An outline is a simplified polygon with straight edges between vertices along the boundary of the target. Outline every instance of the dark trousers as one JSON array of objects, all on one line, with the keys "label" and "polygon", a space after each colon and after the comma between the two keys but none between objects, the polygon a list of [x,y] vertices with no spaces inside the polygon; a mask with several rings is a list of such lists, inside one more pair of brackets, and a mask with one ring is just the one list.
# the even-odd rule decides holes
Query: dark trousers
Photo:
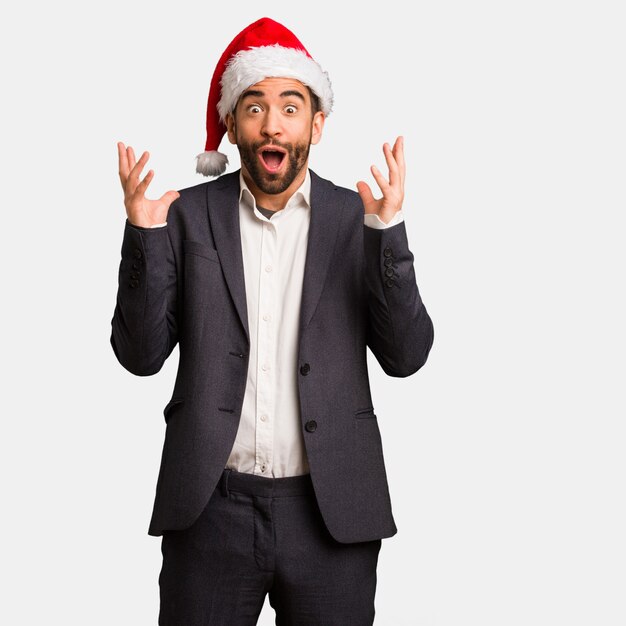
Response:
[{"label": "dark trousers", "polygon": [[165,531],[162,537],[163,565],[159,576],[160,596],[159,626],[252,626],[256,624],[267,594],[275,611],[277,626],[372,626],[375,613],[376,568],[382,540],[345,544],[335,541],[326,529],[314,495],[310,475],[274,478],[225,470],[204,511],[192,526],[183,530]]}]

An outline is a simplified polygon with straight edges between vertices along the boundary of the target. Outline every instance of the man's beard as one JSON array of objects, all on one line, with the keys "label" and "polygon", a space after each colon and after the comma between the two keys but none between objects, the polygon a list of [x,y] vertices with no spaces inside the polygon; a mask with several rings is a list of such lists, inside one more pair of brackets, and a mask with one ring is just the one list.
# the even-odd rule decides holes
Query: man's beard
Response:
[{"label": "man's beard", "polygon": [[[267,141],[247,143],[237,137],[237,146],[240,154],[240,158],[257,187],[265,194],[280,194],[290,186],[297,176],[308,159],[312,134],[312,129],[308,142],[295,144],[274,142]],[[268,173],[258,159],[258,151],[261,147],[274,145],[282,148],[287,152],[283,158],[287,160],[284,172],[276,173]]]}]

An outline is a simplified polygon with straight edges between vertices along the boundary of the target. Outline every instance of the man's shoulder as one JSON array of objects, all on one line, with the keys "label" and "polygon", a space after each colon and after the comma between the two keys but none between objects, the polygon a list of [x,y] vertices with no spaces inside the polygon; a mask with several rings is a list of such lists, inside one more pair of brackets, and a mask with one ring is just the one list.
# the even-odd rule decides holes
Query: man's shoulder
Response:
[{"label": "man's shoulder", "polygon": [[184,222],[188,219],[196,219],[205,218],[207,210],[207,202],[212,192],[227,188],[229,186],[238,185],[238,174],[235,172],[224,174],[215,179],[186,187],[178,189],[179,197],[171,204],[168,216],[170,220],[175,219],[179,219]]},{"label": "man's shoulder", "polygon": [[358,192],[353,189],[339,185],[328,179],[318,175],[311,169],[311,183],[312,187],[316,185],[320,188],[325,190],[330,194],[334,194],[337,204],[341,206],[343,210],[351,213],[354,219],[362,219],[363,213],[363,202]]},{"label": "man's shoulder", "polygon": [[362,210],[360,196],[357,191],[337,184],[331,180],[323,177],[310,169],[310,172],[312,180],[312,185],[315,180],[328,188],[339,194],[340,197],[346,201],[344,205],[354,207]]},{"label": "man's shoulder", "polygon": [[212,180],[203,182],[177,190],[180,195],[179,199],[188,202],[196,202],[200,201],[204,202],[208,193],[213,189],[222,188],[229,185],[238,185],[238,172],[230,172]]}]

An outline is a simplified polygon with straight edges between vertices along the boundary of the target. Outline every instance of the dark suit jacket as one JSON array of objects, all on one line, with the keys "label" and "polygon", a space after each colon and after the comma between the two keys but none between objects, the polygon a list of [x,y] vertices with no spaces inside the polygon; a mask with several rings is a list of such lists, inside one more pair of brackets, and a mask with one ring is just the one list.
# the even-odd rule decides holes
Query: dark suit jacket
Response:
[{"label": "dark suit jacket", "polygon": [[[364,208],[357,192],[335,185],[311,172],[311,216],[301,306],[297,380],[303,432],[314,490],[326,527],[337,541],[347,543],[390,537],[397,532],[392,512],[378,422],[370,392],[366,355],[368,345],[387,375],[406,378],[424,365],[433,341],[433,325],[419,294],[404,222],[380,231],[364,225]],[[189,528],[208,502],[229,457],[238,428],[248,370],[249,336],[238,208],[239,175],[239,171],[179,191],[180,196],[170,207],[166,227],[154,229],[135,227],[126,221],[122,246],[117,301],[112,322],[111,344],[118,360],[129,372],[143,377],[157,373],[178,342],[180,355],[173,396],[164,410],[166,432],[149,535],[160,536],[164,530]]]}]

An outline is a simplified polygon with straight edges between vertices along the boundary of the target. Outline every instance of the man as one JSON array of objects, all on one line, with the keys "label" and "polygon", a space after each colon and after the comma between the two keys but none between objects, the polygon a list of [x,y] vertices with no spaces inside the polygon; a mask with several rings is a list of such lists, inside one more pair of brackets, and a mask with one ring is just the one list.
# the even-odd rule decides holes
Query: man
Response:
[{"label": "man", "polygon": [[367,184],[359,180],[357,192],[334,185],[308,168],[309,145],[318,143],[333,102],[329,79],[290,30],[266,17],[245,28],[231,43],[216,66],[209,95],[205,152],[198,156],[197,171],[209,176],[223,173],[227,160],[217,149],[224,133],[240,152],[241,170],[151,201],[144,197],[154,171],[139,180],[149,153],[136,160],[133,149],[119,142],[119,165],[127,213],[111,342],[119,363],[136,375],[155,375],[178,343],[181,357],[172,398],[164,410],[166,433],[149,535],[162,536],[163,564],[159,579],[161,598],[159,625],[255,625],[267,593],[279,624],[373,624],[377,561],[382,539],[397,533],[391,510],[380,432],[369,389],[366,354],[367,345],[389,376],[410,376],[425,363],[433,341],[433,326],[418,291],[402,213],[405,172],[402,137],[383,148],[390,180],[371,167],[384,196],[376,200]]}]

